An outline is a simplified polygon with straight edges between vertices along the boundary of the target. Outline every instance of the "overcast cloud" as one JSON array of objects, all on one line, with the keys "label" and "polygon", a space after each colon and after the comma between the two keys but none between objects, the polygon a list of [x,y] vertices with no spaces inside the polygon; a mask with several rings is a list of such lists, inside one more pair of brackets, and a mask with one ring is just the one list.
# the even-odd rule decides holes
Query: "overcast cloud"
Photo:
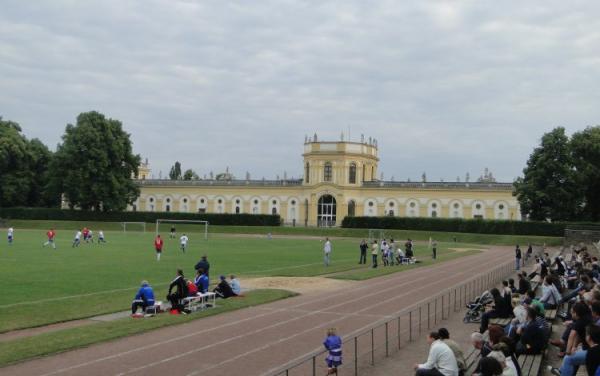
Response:
[{"label": "overcast cloud", "polygon": [[229,168],[240,178],[249,170],[253,178],[300,175],[304,136],[317,133],[320,139],[338,140],[342,131],[359,141],[361,133],[378,139],[384,179],[418,179],[425,170],[429,180],[464,178],[466,170],[475,178],[488,166],[501,181],[512,181],[521,171],[541,135],[556,126],[565,126],[570,133],[600,122],[600,2],[556,1],[531,2],[503,1],[436,2],[432,1],[244,1],[76,1],[4,1],[0,4],[0,116],[20,123],[29,138],[38,137],[54,150],[67,123],[74,123],[78,113],[94,109],[121,121],[132,136],[135,152],[149,159],[156,177],[161,169],[164,175],[175,160],[203,175]]}]

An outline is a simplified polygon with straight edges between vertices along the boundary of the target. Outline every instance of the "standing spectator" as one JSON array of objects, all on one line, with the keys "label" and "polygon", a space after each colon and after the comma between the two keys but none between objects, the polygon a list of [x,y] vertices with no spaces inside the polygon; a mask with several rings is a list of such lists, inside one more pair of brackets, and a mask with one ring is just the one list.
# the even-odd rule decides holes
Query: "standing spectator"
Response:
[{"label": "standing spectator", "polygon": [[378,247],[377,240],[374,240],[371,247],[372,262],[372,266],[373,268],[377,268],[378,249]]},{"label": "standing spectator", "polygon": [[7,238],[9,246],[12,245],[14,238],[14,229],[13,227],[9,227],[7,233]]},{"label": "standing spectator", "polygon": [[175,239],[176,235],[176,229],[174,225],[172,225],[170,229],[170,237],[171,239]]},{"label": "standing spectator", "polygon": [[434,240],[432,242],[432,258],[435,260],[437,257],[437,242],[438,241]]},{"label": "standing spectator", "polygon": [[413,243],[411,239],[409,238],[405,244],[405,247],[406,257],[410,259],[414,256],[413,245]]},{"label": "standing spectator", "polygon": [[55,240],[56,233],[52,227],[47,233],[47,240],[43,245],[43,247],[45,247],[50,244],[51,244],[53,249],[56,249]]},{"label": "standing spectator", "polygon": [[203,269],[203,270],[208,278],[209,276],[209,274],[210,264],[207,259],[207,257],[208,256],[204,255],[200,258],[202,259],[195,265],[194,269],[196,270]]},{"label": "standing spectator", "polygon": [[368,247],[367,242],[363,239],[360,244],[359,249],[360,247],[360,257],[359,264],[366,264],[366,254]]},{"label": "standing spectator", "polygon": [[328,370],[327,375],[337,374],[337,369],[342,363],[342,342],[341,338],[337,334],[335,328],[331,328],[327,330],[327,336],[323,344],[328,352],[326,359]]},{"label": "standing spectator", "polygon": [[516,245],[515,254],[515,268],[517,271],[520,270],[522,255],[522,253],[519,245]]},{"label": "standing spectator", "polygon": [[[174,280],[170,283],[167,298],[171,303],[171,312],[177,311],[179,314],[183,309],[180,300],[188,296],[186,280],[185,282],[183,271],[181,269],[177,269],[176,276]],[[175,288],[175,292],[172,293],[173,288]]]},{"label": "standing spectator", "polygon": [[394,266],[394,261],[396,250],[396,246],[395,242],[393,238],[391,238],[390,241],[389,246],[389,250],[388,254],[389,260],[390,265]]},{"label": "standing spectator", "polygon": [[381,244],[382,260],[383,266],[388,266],[388,259],[389,247],[385,239],[383,240],[382,240]]},{"label": "standing spectator", "polygon": [[132,303],[132,315],[136,313],[138,308],[141,307],[144,312],[146,308],[155,304],[154,292],[152,288],[147,281],[141,281],[141,286],[136,295]]},{"label": "standing spectator", "polygon": [[237,279],[235,275],[231,274],[230,277],[230,285],[233,292],[236,296],[239,296],[241,293],[241,288],[239,280]]},{"label": "standing spectator", "polygon": [[458,376],[459,372],[457,362],[453,352],[449,346],[441,340],[438,332],[430,332],[427,338],[430,347],[429,354],[426,363],[420,364],[415,364],[414,368],[417,376]]},{"label": "standing spectator", "polygon": [[458,343],[450,339],[449,331],[445,328],[440,328],[438,331],[441,340],[450,347],[455,357],[460,374],[464,374],[467,370],[466,363],[462,349]]},{"label": "standing spectator", "polygon": [[331,243],[329,239],[327,237],[323,248],[324,256],[324,264],[327,268],[330,264],[330,256],[332,249]]},{"label": "standing spectator", "polygon": [[161,234],[158,234],[155,239],[154,242],[155,252],[156,250],[157,261],[160,261],[161,254],[162,252],[164,242],[160,235]]},{"label": "standing spectator", "polygon": [[529,242],[528,247],[526,252],[525,261],[526,262],[532,257],[533,251],[532,244],[530,243]]}]

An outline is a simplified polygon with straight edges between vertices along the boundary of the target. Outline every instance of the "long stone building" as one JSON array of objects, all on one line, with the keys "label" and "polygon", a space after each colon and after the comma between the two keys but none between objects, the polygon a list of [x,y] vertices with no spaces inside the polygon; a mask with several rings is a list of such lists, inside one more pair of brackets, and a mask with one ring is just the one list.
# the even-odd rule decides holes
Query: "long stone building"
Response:
[{"label": "long stone building", "polygon": [[137,180],[142,193],[130,210],[217,213],[279,214],[287,225],[328,226],[340,225],[345,216],[388,216],[504,219],[518,220],[522,218],[517,200],[512,196],[513,188],[512,183],[497,183],[493,181],[473,182],[431,182],[383,181],[377,179],[379,158],[376,140],[359,142],[339,141],[334,142],[318,141],[316,137],[305,139],[303,158],[303,179],[261,180],[235,179],[228,173],[218,175],[213,179],[191,180],[176,180],[150,179],[150,170],[147,163],[141,166]]}]

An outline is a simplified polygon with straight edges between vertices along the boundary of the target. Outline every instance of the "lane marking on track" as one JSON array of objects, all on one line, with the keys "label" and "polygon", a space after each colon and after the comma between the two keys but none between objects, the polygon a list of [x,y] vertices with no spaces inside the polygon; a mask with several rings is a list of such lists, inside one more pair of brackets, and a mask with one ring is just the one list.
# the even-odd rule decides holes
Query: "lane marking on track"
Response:
[{"label": "lane marking on track", "polygon": [[[280,340],[263,345],[262,347],[239,355],[229,360],[220,363],[208,368],[188,374],[188,376],[195,375],[199,372],[203,372],[227,363],[238,358],[255,352],[302,334],[306,332],[314,330],[319,327],[333,323],[356,315],[362,312],[384,304],[388,304],[392,301],[403,298],[408,295],[412,294],[416,291],[425,289],[442,281],[450,279],[454,277],[458,274],[463,274],[468,271],[465,270],[442,279],[438,279],[431,283],[427,284],[395,297],[369,306],[349,314],[334,313],[337,315],[341,315],[341,317],[323,324],[313,327]],[[249,333],[246,333],[211,344],[163,359],[159,361],[155,362],[116,374],[121,376],[139,371],[178,359],[218,345],[224,344],[229,342],[249,335],[253,335],[285,324],[318,314],[320,311],[308,311],[309,313],[271,325],[256,330]],[[395,289],[416,282],[417,280],[430,279],[429,276],[412,281],[408,281],[404,283],[379,292],[372,295],[375,296],[388,291],[386,290]],[[357,301],[362,300],[362,296],[354,299],[328,307],[333,308],[345,305]],[[473,269],[480,269],[479,264],[468,269],[469,271]]]},{"label": "lane marking on track", "polygon": [[[199,335],[203,335],[210,332],[236,325],[259,318],[265,317],[279,312],[283,312],[283,309],[280,309],[257,315],[243,319],[209,328],[194,332],[171,339],[157,342],[130,350],[92,360],[43,374],[42,376],[48,376],[53,375],[94,364],[109,360],[115,359],[124,356],[138,352],[161,346]],[[457,263],[463,263],[465,259],[450,260],[451,266],[447,263],[441,264],[434,269],[434,271],[444,270],[453,266]],[[381,284],[388,285],[390,280],[386,280],[363,286],[354,290],[370,289]],[[325,300],[330,300],[332,296],[328,296],[323,298],[295,305],[287,308],[293,308]],[[396,285],[387,289],[381,290],[376,294],[384,293],[391,289],[396,289],[406,283],[400,285]],[[396,274],[395,277],[410,277],[405,274]],[[338,304],[343,305],[362,298],[358,298],[353,300]],[[477,264],[472,268],[467,269],[479,269],[481,265]],[[423,277],[409,282],[414,282],[430,277]],[[333,296],[342,295],[341,291]],[[247,333],[239,336],[242,337],[249,334]],[[466,271],[460,271],[461,275]],[[494,257],[499,259],[504,257]],[[372,306],[366,308],[372,308]]]}]

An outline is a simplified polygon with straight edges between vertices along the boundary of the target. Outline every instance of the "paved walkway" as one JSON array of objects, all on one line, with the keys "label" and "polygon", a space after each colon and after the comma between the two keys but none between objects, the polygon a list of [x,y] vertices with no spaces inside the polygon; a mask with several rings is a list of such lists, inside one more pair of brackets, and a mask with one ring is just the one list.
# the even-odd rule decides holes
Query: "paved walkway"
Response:
[{"label": "paved walkway", "polygon": [[342,335],[368,326],[379,319],[387,317],[440,291],[512,259],[512,247],[495,247],[481,254],[465,257],[424,268],[418,268],[362,282],[356,287],[337,290],[323,295],[309,294],[268,304],[210,317],[173,327],[164,328],[147,333],[31,361],[1,369],[0,374],[15,375],[172,375],[261,375],[319,347],[327,327],[336,326]]}]

